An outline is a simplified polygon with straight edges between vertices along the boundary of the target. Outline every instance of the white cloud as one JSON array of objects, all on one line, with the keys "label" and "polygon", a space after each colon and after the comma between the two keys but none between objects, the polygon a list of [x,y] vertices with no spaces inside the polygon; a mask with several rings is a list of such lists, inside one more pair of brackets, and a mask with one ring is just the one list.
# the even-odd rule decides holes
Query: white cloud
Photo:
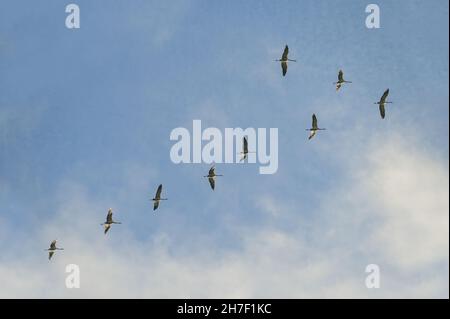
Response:
[{"label": "white cloud", "polygon": [[363,184],[365,188],[376,201],[374,210],[382,221],[380,227],[373,234],[374,245],[383,251],[392,263],[403,270],[414,271],[441,262],[448,262],[449,240],[449,217],[448,213],[449,205],[449,189],[448,168],[442,163],[437,162],[426,155],[409,150],[405,145],[390,144],[381,151],[374,152],[371,157],[373,172],[363,175],[368,177]]},{"label": "white cloud", "polygon": [[[276,205],[284,199],[266,194],[254,204],[269,214],[262,214],[262,226],[234,225],[238,247],[226,248],[207,241],[202,249],[190,249],[190,244],[177,245],[170,234],[162,231],[151,235],[149,242],[137,239],[125,223],[114,228],[105,237],[99,224],[103,217],[97,213],[105,210],[107,203],[95,202],[80,185],[64,184],[58,196],[60,206],[51,221],[41,221],[43,225],[23,241],[7,240],[0,248],[5,252],[0,260],[0,297],[129,298],[216,298],[302,298],[321,297],[325,298],[404,297],[448,297],[448,166],[400,139],[393,138],[380,146],[368,145],[362,162],[346,164],[349,172],[335,188],[324,194],[319,207],[308,215],[288,199],[286,205]],[[376,262],[381,268],[382,289],[369,291],[364,285],[365,265]],[[65,289],[65,264],[75,263],[81,266],[81,290]],[[66,251],[57,253],[51,262],[47,261],[44,249],[55,236]],[[280,226],[279,219],[287,221],[286,227]]]}]

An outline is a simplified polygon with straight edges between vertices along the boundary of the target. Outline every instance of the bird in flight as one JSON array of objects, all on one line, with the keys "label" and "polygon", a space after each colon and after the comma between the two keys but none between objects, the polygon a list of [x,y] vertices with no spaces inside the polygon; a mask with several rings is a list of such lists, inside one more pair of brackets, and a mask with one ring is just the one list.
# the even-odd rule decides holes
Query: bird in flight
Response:
[{"label": "bird in flight", "polygon": [[338,80],[339,81],[332,83],[336,85],[336,91],[337,91],[341,88],[344,83],[351,83],[353,82],[344,80],[343,73],[343,72],[344,71],[340,70],[339,69]]},{"label": "bird in flight", "polygon": [[54,254],[56,250],[64,250],[64,248],[60,248],[56,247],[57,240],[53,240],[50,245],[50,248],[45,250],[49,252],[48,259],[50,260]]},{"label": "bird in flight", "polygon": [[243,161],[243,160],[247,159],[249,153],[257,153],[255,152],[250,152],[248,149],[248,142],[247,137],[243,137],[243,138],[242,152],[238,153],[243,155],[242,156],[239,162]]},{"label": "bird in flight", "polygon": [[289,50],[288,45],[286,45],[282,56],[281,59],[274,60],[277,62],[281,62],[282,72],[283,76],[285,76],[287,72],[288,66],[288,62],[297,62],[296,60],[292,60],[288,58]]},{"label": "bird in flight", "polygon": [[222,176],[224,175],[219,175],[215,174],[215,166],[211,167],[208,173],[209,174],[203,177],[207,177],[212,190],[216,189],[215,188],[215,177],[218,176]]},{"label": "bird in flight", "polygon": [[241,153],[239,154],[243,154],[242,159],[241,157],[240,162],[246,159],[248,154],[248,142],[246,137],[244,137],[243,140],[243,149]]},{"label": "bird in flight", "polygon": [[324,128],[320,128],[318,127],[318,123],[317,118],[315,114],[313,114],[312,117],[312,128],[308,129],[305,130],[310,131],[309,140],[313,138],[316,134],[317,131],[322,130],[327,130]]},{"label": "bird in flight", "polygon": [[112,224],[122,224],[119,222],[114,221],[112,216],[113,216],[112,208],[109,208],[106,219],[106,222],[101,224],[103,227],[104,225],[104,234],[106,234],[110,228],[111,228]]},{"label": "bird in flight", "polygon": [[386,101],[387,98],[389,94],[389,89],[387,89],[383,94],[379,102],[375,102],[374,104],[378,104],[379,105],[379,109],[382,120],[383,119],[385,118],[385,104],[389,104],[393,102],[390,102]]},{"label": "bird in flight", "polygon": [[161,198],[162,186],[162,184],[160,184],[157,189],[155,196],[152,200],[154,203],[153,210],[156,210],[159,206],[159,202],[162,200],[169,200],[166,198]]}]

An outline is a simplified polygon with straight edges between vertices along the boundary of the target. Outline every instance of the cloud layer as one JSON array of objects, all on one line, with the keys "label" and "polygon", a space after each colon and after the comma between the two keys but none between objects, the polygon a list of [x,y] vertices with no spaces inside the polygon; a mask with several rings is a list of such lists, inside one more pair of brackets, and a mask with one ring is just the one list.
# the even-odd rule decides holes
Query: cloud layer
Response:
[{"label": "cloud layer", "polygon": [[[23,239],[15,243],[6,223],[2,223],[2,251],[6,252],[0,260],[0,297],[7,298],[23,297],[108,298],[306,298],[316,297],[327,298],[431,297],[448,298],[448,263],[449,235],[448,165],[409,145],[404,139],[393,138],[381,147],[368,144],[361,164],[346,163],[347,173],[333,187],[321,196],[320,204],[311,216],[306,213],[306,206],[267,194],[254,198],[253,204],[261,213],[262,223],[256,226],[230,223],[222,227],[229,227],[239,244],[234,247],[223,247],[212,238],[186,238],[182,246],[166,231],[154,232],[145,240],[136,238],[122,216],[123,224],[112,228],[105,238],[99,225],[104,216],[94,213],[104,211],[108,204],[92,200],[83,186],[65,183],[57,196],[59,204],[53,220],[41,221],[42,226],[34,229],[31,234],[13,233]],[[81,271],[81,289],[65,289],[65,266],[71,263],[79,264]],[[379,264],[381,271],[381,289],[367,289],[365,285],[365,266],[372,263]],[[66,251],[57,253],[49,263],[43,249],[56,236]],[[143,220],[155,217],[144,215]],[[200,247],[196,240],[204,240]]]}]

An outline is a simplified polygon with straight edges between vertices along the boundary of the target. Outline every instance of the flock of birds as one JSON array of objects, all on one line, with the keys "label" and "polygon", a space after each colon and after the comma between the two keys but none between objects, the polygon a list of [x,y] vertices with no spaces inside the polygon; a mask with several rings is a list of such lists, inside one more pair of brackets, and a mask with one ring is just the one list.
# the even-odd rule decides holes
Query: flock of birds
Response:
[{"label": "flock of birds", "polygon": [[[297,62],[296,60],[288,58],[289,50],[288,44],[286,45],[283,53],[281,59],[273,60],[277,62],[281,62],[282,74],[284,76],[286,76],[288,68],[288,62]],[[383,94],[379,101],[374,103],[379,105],[379,109],[382,120],[385,118],[386,111],[385,110],[385,105],[393,102],[387,101],[389,93],[389,88]],[[317,118],[314,113],[312,116],[312,127],[306,130],[310,132],[308,139],[312,139],[316,135],[317,131],[326,130],[325,128],[318,128],[318,122]],[[339,70],[337,82],[332,83],[336,86],[336,91],[338,91],[344,84],[353,82],[349,81],[344,80],[344,74],[342,70]]]},{"label": "flock of birds", "polygon": [[[282,75],[286,76],[289,62],[297,62],[296,60],[288,58],[289,50],[288,45],[286,45],[281,58],[274,61],[281,62]],[[379,111],[382,119],[384,119],[386,114],[385,105],[391,103],[387,98],[389,94],[389,88],[383,94],[379,101],[374,103],[375,104],[379,105]],[[105,236],[113,224],[122,224],[113,220],[113,213],[112,208],[109,208],[105,222],[100,225],[104,227]],[[159,206],[161,201],[169,200],[166,198],[161,198],[163,185],[161,183],[157,188],[155,196],[151,199],[153,202],[153,210],[155,211]],[[310,132],[308,139],[312,139],[318,131],[327,129],[323,128],[319,128],[317,117],[314,113],[312,116],[312,127],[305,130]],[[212,190],[215,190],[215,178],[222,176],[215,173],[215,168],[214,166],[209,169],[208,175],[203,176],[208,179],[208,181]],[[336,86],[336,91],[338,91],[343,85],[353,83],[349,81],[344,80],[344,74],[342,70],[339,70],[337,82],[332,83]],[[248,141],[246,137],[243,137],[241,156],[240,162],[247,159],[249,153],[255,153],[253,152],[249,152],[248,147]],[[50,246],[47,250],[49,261],[57,250],[64,250],[64,248],[60,248],[56,246],[57,240],[53,240],[50,245]]]}]

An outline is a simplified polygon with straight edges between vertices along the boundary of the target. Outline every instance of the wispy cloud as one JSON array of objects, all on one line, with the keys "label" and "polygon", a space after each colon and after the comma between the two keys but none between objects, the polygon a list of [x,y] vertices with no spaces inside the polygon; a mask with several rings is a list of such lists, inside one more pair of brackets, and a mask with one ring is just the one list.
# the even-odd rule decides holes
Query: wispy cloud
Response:
[{"label": "wispy cloud", "polygon": [[[381,147],[367,146],[366,162],[349,166],[348,174],[331,190],[323,195],[320,205],[309,218],[302,216],[302,206],[282,205],[283,199],[266,196],[256,199],[258,207],[268,213],[258,227],[247,225],[234,225],[236,237],[242,243],[236,248],[225,248],[206,242],[204,250],[190,249],[190,245],[178,246],[168,233],[161,231],[152,234],[149,240],[138,240],[126,223],[116,226],[105,238],[99,225],[106,204],[92,200],[82,186],[67,184],[62,187],[59,207],[53,218],[29,236],[29,241],[26,245],[33,252],[25,257],[21,254],[20,243],[5,244],[1,250],[7,250],[0,267],[2,286],[0,293],[1,297],[163,297],[195,298],[208,297],[242,298],[247,297],[283,297],[290,298],[315,297],[448,297],[448,214],[448,169],[446,165],[415,149],[411,151],[407,145],[394,138]],[[381,267],[382,287],[377,291],[371,291],[364,287],[365,265],[376,262]],[[64,266],[70,262],[81,266],[81,289],[68,290],[64,286]],[[42,248],[57,235],[66,250],[60,253],[49,263]],[[290,227],[280,227],[273,222],[280,218],[288,218]],[[141,218],[150,221],[151,215],[136,216],[132,218]]]}]

